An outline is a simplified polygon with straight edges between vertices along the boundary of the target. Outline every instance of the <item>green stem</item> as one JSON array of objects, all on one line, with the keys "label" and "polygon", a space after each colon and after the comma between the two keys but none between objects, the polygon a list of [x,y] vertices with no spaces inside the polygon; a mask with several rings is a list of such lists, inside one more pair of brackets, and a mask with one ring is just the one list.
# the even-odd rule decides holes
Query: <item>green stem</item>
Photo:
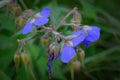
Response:
[{"label": "green stem", "polygon": [[73,8],[74,9],[70,11],[63,19],[62,21],[61,19],[61,22],[68,18],[74,11],[74,10],[78,9],[76,8],[77,7]]},{"label": "green stem", "polygon": [[70,63],[70,69],[71,75],[71,79],[74,80],[74,67],[73,63]]},{"label": "green stem", "polygon": [[28,68],[31,76],[32,76],[34,80],[37,80],[30,66]]},{"label": "green stem", "polygon": [[24,2],[22,1],[24,0],[20,0],[20,2],[26,11],[26,9],[28,9]]},{"label": "green stem", "polygon": [[28,69],[26,68],[28,68],[26,64],[25,67],[25,68],[27,79],[30,80],[29,77]]}]

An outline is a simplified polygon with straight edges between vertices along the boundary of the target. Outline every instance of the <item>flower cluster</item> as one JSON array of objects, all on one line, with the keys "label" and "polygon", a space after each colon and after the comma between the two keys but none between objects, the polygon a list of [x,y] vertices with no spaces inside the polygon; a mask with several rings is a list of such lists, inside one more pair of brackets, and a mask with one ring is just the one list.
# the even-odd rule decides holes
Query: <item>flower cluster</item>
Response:
[{"label": "flower cluster", "polygon": [[[47,23],[48,23],[50,14],[50,9],[48,8],[42,8],[44,9],[40,12],[34,15],[31,15],[30,19],[27,22],[22,30],[22,34],[27,34],[33,31],[34,27],[38,27],[38,28],[42,26],[43,25],[42,29],[46,32],[45,35],[44,34],[42,38],[41,38],[44,45],[45,45],[45,49],[47,50],[48,54],[48,61],[47,65],[48,65],[49,74],[50,76],[52,75],[51,70],[53,64],[53,60],[55,60],[59,58],[60,57],[61,57],[61,61],[64,63],[69,63],[76,55],[76,47],[78,48],[79,45],[83,43],[87,47],[89,47],[91,42],[95,42],[99,39],[100,35],[100,28],[96,26],[92,26],[84,25],[81,26],[80,21],[81,23],[81,17],[76,8],[75,8],[67,15],[65,16],[68,16],[64,18],[64,20],[72,13],[73,14],[73,18],[72,21],[69,26],[72,26],[74,30],[74,32],[69,36],[67,36],[67,37],[56,31],[55,26],[49,27],[48,27],[43,26]],[[52,45],[49,45],[51,41],[50,40],[49,35],[52,35],[50,34],[54,35],[54,39],[53,43],[50,44]],[[64,21],[62,21],[65,23],[61,25],[63,25],[67,23]],[[60,43],[63,43],[61,46]],[[59,43],[60,38],[61,40]]]}]

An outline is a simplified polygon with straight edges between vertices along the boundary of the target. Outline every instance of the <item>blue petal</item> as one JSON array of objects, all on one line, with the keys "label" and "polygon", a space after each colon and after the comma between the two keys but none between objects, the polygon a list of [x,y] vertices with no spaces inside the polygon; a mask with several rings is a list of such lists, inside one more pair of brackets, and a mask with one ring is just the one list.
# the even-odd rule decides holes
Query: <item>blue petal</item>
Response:
[{"label": "blue petal", "polygon": [[100,31],[100,28],[96,26],[90,26],[92,29],[96,31]]},{"label": "blue petal", "polygon": [[61,58],[62,62],[66,63],[70,63],[69,62],[76,54],[75,50],[73,50],[75,49],[70,46],[65,45],[63,49],[62,50]]},{"label": "blue petal", "polygon": [[41,26],[42,26],[47,23],[48,23],[48,18],[35,18],[34,24],[40,27]]},{"label": "blue petal", "polygon": [[30,33],[33,29],[33,24],[29,22],[28,21],[22,30],[22,34],[26,34]]},{"label": "blue petal", "polygon": [[79,35],[83,33],[83,30],[79,30],[75,32],[71,35]]},{"label": "blue petal", "polygon": [[84,40],[83,43],[84,43],[86,47],[90,47],[90,41]]},{"label": "blue petal", "polygon": [[81,35],[77,37],[72,39],[71,42],[73,43],[73,47],[75,47],[79,45],[79,44],[83,42],[86,37],[86,35],[82,33]]},{"label": "blue petal", "polygon": [[98,27],[92,26],[92,28],[91,26],[92,30],[87,30],[88,36],[86,38],[87,41],[94,42],[98,40],[100,36],[100,28]]},{"label": "blue petal", "polygon": [[45,17],[49,17],[50,15],[50,9],[48,8],[43,8],[43,9],[40,13],[41,16]]}]

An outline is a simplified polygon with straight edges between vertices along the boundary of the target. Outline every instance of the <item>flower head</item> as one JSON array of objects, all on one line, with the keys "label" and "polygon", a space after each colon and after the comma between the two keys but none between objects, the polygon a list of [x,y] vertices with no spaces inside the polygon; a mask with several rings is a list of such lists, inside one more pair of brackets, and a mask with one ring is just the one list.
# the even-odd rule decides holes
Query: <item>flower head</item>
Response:
[{"label": "flower head", "polygon": [[82,43],[82,42],[88,47],[89,47],[89,43],[92,42],[94,42],[98,40],[100,36],[100,28],[95,26],[83,26],[83,29],[77,31],[72,34],[73,35],[77,35],[78,37],[71,39],[71,43],[72,42],[74,47],[75,47]]},{"label": "flower head", "polygon": [[[69,63],[71,59],[72,59],[76,56],[76,52],[74,48],[75,47],[81,44],[82,43],[83,43],[88,47],[90,42],[94,42],[98,40],[100,36],[100,28],[99,28],[95,26],[83,26],[83,28],[82,29],[77,31],[72,34],[72,36],[76,36],[77,37],[73,37],[70,41],[68,41],[65,43],[63,49],[62,47],[61,56],[61,61],[65,63]],[[68,42],[72,42],[72,45],[69,45]]]},{"label": "flower head", "polygon": [[31,32],[33,30],[34,26],[36,26],[40,27],[47,23],[48,23],[49,19],[48,18],[50,15],[50,9],[48,8],[43,8],[43,10],[35,15],[34,14],[34,18],[30,19],[26,24],[22,30],[22,34],[27,34]]},{"label": "flower head", "polygon": [[86,31],[88,35],[87,36],[84,40],[83,43],[88,47],[89,47],[89,43],[92,42],[94,42],[98,40],[100,36],[100,28],[95,26],[92,26],[88,27],[92,29],[90,30],[88,30]]}]

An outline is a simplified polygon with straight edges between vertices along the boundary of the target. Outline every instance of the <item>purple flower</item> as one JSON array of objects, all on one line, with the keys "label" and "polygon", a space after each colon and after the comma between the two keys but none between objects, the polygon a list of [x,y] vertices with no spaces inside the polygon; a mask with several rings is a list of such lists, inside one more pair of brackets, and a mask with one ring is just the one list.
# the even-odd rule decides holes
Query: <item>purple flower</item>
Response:
[{"label": "purple flower", "polygon": [[89,47],[89,43],[92,42],[94,42],[98,40],[100,36],[100,28],[95,26],[83,26],[83,29],[77,31],[72,34],[73,35],[77,35],[78,37],[72,39],[71,42],[73,43],[73,47],[75,47],[79,45],[83,42],[87,47]]},{"label": "purple flower", "polygon": [[26,24],[22,30],[22,34],[27,34],[31,32],[33,30],[34,26],[39,26],[39,27],[44,25],[44,24],[48,23],[49,19],[48,18],[50,15],[50,9],[48,8],[43,8],[43,10],[39,13],[34,16],[35,18],[30,19]]},{"label": "purple flower", "polygon": [[61,61],[65,63],[69,63],[69,62],[76,54],[76,52],[74,48],[70,46],[66,45],[64,45],[64,46],[61,53]]},{"label": "purple flower", "polygon": [[78,36],[72,39],[71,40],[72,44],[73,42],[73,46],[65,45],[64,46],[61,52],[61,58],[62,62],[67,63],[69,63],[70,60],[75,57],[76,53],[75,49],[73,48],[79,45],[81,44],[79,43],[83,43],[88,47],[90,42],[94,42],[98,40],[100,36],[100,28],[95,26],[84,26],[83,29],[77,31],[72,34],[72,35],[76,35]]},{"label": "purple flower", "polygon": [[87,30],[88,35],[87,36],[83,42],[87,47],[89,47],[89,43],[92,42],[94,42],[98,40],[100,36],[100,28],[95,26],[91,26],[91,30]]}]

